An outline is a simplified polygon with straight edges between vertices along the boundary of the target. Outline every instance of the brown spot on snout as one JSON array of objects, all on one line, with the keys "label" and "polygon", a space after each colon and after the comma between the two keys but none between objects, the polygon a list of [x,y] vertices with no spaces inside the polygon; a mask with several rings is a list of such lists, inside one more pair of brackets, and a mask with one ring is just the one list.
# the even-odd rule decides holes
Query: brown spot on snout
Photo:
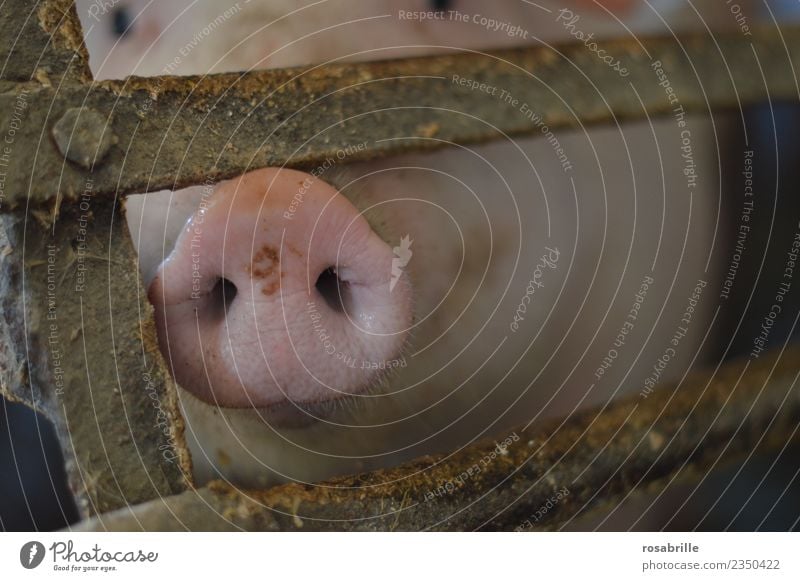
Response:
[{"label": "brown spot on snout", "polygon": [[[253,255],[251,262],[247,268],[247,272],[255,279],[260,279],[265,281],[262,287],[262,294],[269,296],[275,293],[280,288],[280,278],[284,277],[282,271],[278,277],[273,276],[280,271],[280,260],[278,251],[273,247],[269,245],[265,245]],[[269,282],[265,280],[270,278],[276,279]]]},{"label": "brown spot on snout", "polygon": [[265,245],[253,255],[251,262],[247,267],[247,271],[252,277],[261,279],[266,278],[274,274],[276,270],[280,266],[280,262],[278,252],[271,246]]},{"label": "brown spot on snout", "polygon": [[266,296],[270,296],[276,292],[280,286],[279,281],[274,281],[262,287],[262,293]]}]

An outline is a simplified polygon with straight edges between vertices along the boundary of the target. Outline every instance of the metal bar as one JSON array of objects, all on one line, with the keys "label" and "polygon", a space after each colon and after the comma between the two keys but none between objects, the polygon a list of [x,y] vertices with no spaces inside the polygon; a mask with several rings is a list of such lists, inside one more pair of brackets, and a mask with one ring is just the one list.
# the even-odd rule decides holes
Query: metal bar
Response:
[{"label": "metal bar", "polygon": [[[798,100],[793,62],[800,59],[800,29],[764,28],[747,37],[739,35],[706,35],[599,42],[600,48],[625,65],[629,75],[623,77],[581,44],[556,47],[535,47],[484,54],[459,54],[415,59],[195,77],[130,78],[124,81],[51,87],[32,82],[0,95],[0,109],[7,118],[20,91],[27,90],[29,106],[18,140],[26,155],[14,155],[7,178],[5,211],[25,203],[51,205],[55,199],[74,202],[94,160],[95,195],[104,197],[184,186],[232,177],[254,168],[273,165],[303,167],[316,164],[344,149],[356,149],[350,160],[436,148],[451,142],[470,143],[540,132],[541,122],[553,128],[631,120],[672,111],[677,104],[687,112],[707,113],[712,109],[733,108],[767,98]],[[495,94],[460,84],[459,79],[498,88]],[[657,68],[662,70],[678,100],[671,102]],[[64,147],[73,138],[72,152]]]},{"label": "metal bar", "polygon": [[56,221],[48,213],[0,214],[0,358],[0,396],[22,402],[45,414],[54,424],[65,456],[69,481],[84,517],[186,490],[191,467],[183,441],[183,424],[178,408],[177,395],[158,348],[152,310],[140,285],[137,258],[123,216],[113,204],[93,204],[88,194],[82,202],[65,208]]},{"label": "metal bar", "polygon": [[[518,430],[505,440],[510,444],[498,453],[497,442],[484,442],[449,457],[430,457],[390,470],[344,478],[317,485],[290,484],[263,491],[241,491],[219,483],[123,511],[102,515],[78,525],[80,530],[425,530],[520,530],[552,528],[591,509],[597,509],[633,491],[641,491],[676,475],[698,477],[709,464],[740,459],[759,447],[763,451],[782,447],[800,424],[800,392],[798,363],[800,345],[766,354],[760,359],[730,362],[715,372],[692,375],[681,384],[664,386],[644,398],[638,394],[615,402],[603,412],[588,411],[540,429]],[[534,514],[556,495],[556,504],[533,522]]]},{"label": "metal bar", "polygon": [[[141,289],[136,254],[120,209],[112,199],[94,200],[92,172],[83,175],[80,190],[70,192],[75,203],[61,207],[59,196],[50,196],[51,206],[10,208],[31,183],[52,194],[60,192],[57,178],[32,174],[38,156],[55,171],[65,162],[42,152],[54,150],[49,124],[38,116],[60,107],[65,94],[86,93],[92,82],[82,31],[71,0],[20,0],[0,15],[0,99],[10,108],[4,112],[0,145],[0,208],[13,211],[0,214],[0,323],[0,394],[44,413],[54,423],[65,458],[69,482],[84,517],[182,491],[189,485],[191,465],[184,445],[176,392],[159,352],[151,309]],[[81,145],[92,139],[81,129],[73,135],[68,126],[71,158],[83,163]],[[79,125],[96,131],[97,116],[83,115]],[[62,126],[77,117],[64,116]],[[41,99],[42,94],[50,94],[50,103]],[[108,147],[109,138],[99,144]]]},{"label": "metal bar", "polygon": [[87,52],[79,19],[72,0],[14,0],[12,7],[5,3],[0,19],[0,92],[10,91],[12,83],[34,80],[38,83],[47,86],[73,82],[89,83],[92,79]]}]

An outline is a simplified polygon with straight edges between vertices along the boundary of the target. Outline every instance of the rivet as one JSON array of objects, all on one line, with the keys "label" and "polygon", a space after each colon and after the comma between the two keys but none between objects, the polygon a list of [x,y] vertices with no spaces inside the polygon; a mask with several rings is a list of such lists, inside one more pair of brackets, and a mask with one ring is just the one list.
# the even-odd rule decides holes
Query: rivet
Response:
[{"label": "rivet", "polygon": [[114,135],[109,125],[107,128],[107,119],[92,109],[85,107],[69,108],[53,128],[52,134],[59,150],[66,159],[86,169],[91,169],[93,164],[97,165],[104,159],[114,141]]}]

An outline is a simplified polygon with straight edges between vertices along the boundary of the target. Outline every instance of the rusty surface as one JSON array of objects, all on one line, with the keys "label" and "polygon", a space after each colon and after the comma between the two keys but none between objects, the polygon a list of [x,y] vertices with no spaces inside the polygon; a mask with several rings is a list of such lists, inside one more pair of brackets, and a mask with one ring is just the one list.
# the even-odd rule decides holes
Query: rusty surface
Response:
[{"label": "rusty surface", "polygon": [[[63,95],[92,86],[80,23],[71,0],[20,1],[0,16],[0,98],[10,109],[3,111],[0,156],[0,208],[11,211],[0,214],[0,394],[45,414],[54,424],[65,459],[70,485],[84,517],[186,490],[191,467],[184,443],[176,392],[160,354],[150,306],[142,292],[137,259],[124,218],[114,199],[97,200],[92,161],[101,159],[114,142],[113,133],[96,133],[105,126],[102,114],[77,106],[68,113],[60,110]],[[38,175],[35,160],[39,158],[57,172],[67,155],[81,170],[79,180],[65,185],[48,172]],[[45,206],[15,206],[14,200],[25,199],[26,183],[50,192]],[[41,121],[39,105],[63,114]],[[41,92],[52,94],[48,103],[39,99]],[[58,162],[44,151],[58,152]],[[75,203],[62,205],[65,197]]]},{"label": "rusty surface", "polygon": [[[603,414],[590,410],[539,430],[517,430],[503,453],[497,453],[497,442],[484,442],[448,458],[428,457],[395,469],[340,479],[314,486],[290,484],[263,491],[239,491],[220,483],[124,511],[103,515],[79,525],[80,530],[422,530],[524,530],[553,528],[572,518],[611,503],[633,491],[643,491],[676,475],[685,480],[702,476],[709,464],[738,460],[758,448],[763,451],[781,447],[800,422],[800,388],[798,384],[800,345],[754,360],[736,361],[722,367],[717,373],[693,374],[683,384],[663,386],[645,398],[636,395],[613,403]],[[556,496],[554,506],[534,520],[534,514]],[[481,462],[488,455],[493,455],[491,462]]]},{"label": "rusty surface", "polygon": [[0,395],[27,404],[53,421],[65,456],[70,484],[84,517],[185,490],[190,466],[183,442],[182,426],[175,391],[158,349],[151,308],[139,285],[137,258],[122,215],[111,204],[93,205],[89,196],[78,205],[63,207],[54,225],[51,215],[43,212],[26,217],[15,214],[0,214],[0,297],[2,316],[0,327]]},{"label": "rusty surface", "polygon": [[[800,29],[784,28],[782,37],[771,28],[758,30],[748,39],[739,35],[706,35],[602,42],[598,45],[623,63],[630,73],[624,78],[580,44],[553,48],[534,47],[487,54],[456,54],[426,58],[194,77],[129,78],[123,81],[47,86],[35,81],[18,85],[0,95],[0,110],[6,118],[19,91],[29,91],[29,106],[18,140],[27,155],[14,156],[6,187],[5,210],[25,203],[44,204],[60,191],[66,200],[74,200],[87,171],[65,159],[49,137],[41,139],[70,107],[89,106],[108,121],[108,130],[119,136],[104,162],[93,170],[97,195],[112,195],[185,186],[234,176],[248,170],[269,165],[312,166],[341,151],[356,148],[347,158],[352,161],[406,151],[440,147],[448,142],[471,143],[542,131],[532,115],[551,128],[572,127],[594,123],[621,122],[670,111],[673,107],[653,63],[659,61],[684,110],[707,114],[710,108],[729,108],[764,99],[798,99],[792,63],[800,58]],[[454,76],[498,88],[494,95],[453,82]]]},{"label": "rusty surface", "polygon": [[4,4],[3,12],[0,16],[0,93],[9,90],[12,83],[34,80],[39,84],[56,86],[65,82],[91,82],[88,57],[78,16],[71,0],[15,0]]}]

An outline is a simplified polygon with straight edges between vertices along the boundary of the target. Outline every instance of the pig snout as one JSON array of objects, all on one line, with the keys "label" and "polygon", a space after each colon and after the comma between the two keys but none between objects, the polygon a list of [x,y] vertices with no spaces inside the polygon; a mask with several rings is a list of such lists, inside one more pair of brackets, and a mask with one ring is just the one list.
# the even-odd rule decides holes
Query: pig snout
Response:
[{"label": "pig snout", "polygon": [[174,250],[160,267],[149,289],[149,298],[154,306],[160,346],[177,382],[200,399],[224,407],[281,410],[277,418],[292,408],[315,417],[317,406],[345,396],[363,394],[399,362],[412,320],[411,288],[406,276],[393,277],[394,251],[375,232],[354,205],[327,183],[299,171],[267,168],[218,185],[202,202],[178,238]]}]

